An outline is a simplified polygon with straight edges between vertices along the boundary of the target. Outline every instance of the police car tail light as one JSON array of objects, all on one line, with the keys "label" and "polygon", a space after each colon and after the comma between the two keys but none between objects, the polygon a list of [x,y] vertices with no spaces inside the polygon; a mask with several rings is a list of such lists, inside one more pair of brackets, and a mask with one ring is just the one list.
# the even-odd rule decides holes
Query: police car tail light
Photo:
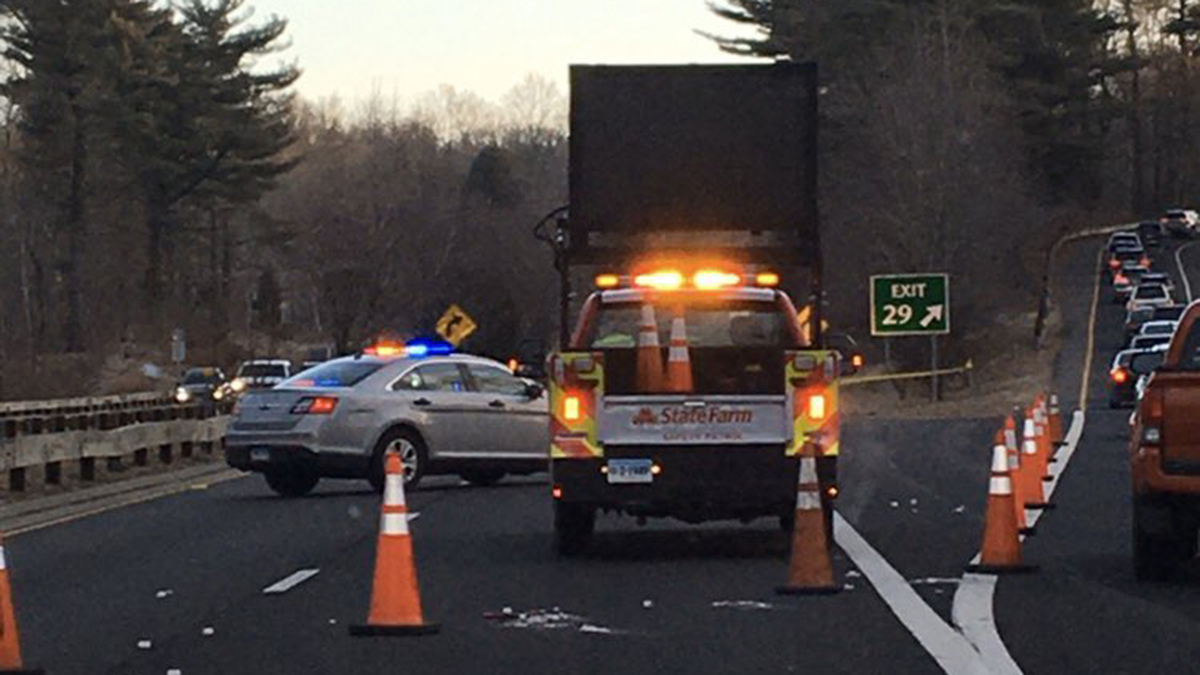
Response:
[{"label": "police car tail light", "polygon": [[333,413],[337,405],[338,400],[336,397],[324,396],[319,396],[315,397],[305,397],[301,399],[295,404],[291,410],[291,414],[327,415]]},{"label": "police car tail light", "polygon": [[582,419],[582,400],[580,396],[576,394],[568,394],[563,398],[562,414],[564,420],[573,422]]},{"label": "police car tail light", "polygon": [[738,285],[741,281],[741,277],[736,274],[719,270],[705,269],[696,272],[692,278],[692,283],[695,288],[699,290],[714,290]]}]

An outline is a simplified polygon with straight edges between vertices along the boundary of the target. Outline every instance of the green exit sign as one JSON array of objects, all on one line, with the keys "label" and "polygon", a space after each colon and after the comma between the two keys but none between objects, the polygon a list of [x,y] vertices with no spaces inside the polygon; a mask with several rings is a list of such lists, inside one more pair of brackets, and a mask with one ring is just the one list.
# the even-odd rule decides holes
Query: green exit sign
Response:
[{"label": "green exit sign", "polygon": [[950,333],[949,283],[947,274],[907,274],[903,275],[876,275],[871,277],[872,336],[944,335]]}]

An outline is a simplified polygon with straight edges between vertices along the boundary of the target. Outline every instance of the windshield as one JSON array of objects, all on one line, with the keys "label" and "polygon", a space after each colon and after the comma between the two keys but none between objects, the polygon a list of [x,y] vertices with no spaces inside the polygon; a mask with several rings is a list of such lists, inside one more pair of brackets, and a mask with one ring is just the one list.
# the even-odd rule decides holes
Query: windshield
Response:
[{"label": "windshield", "polygon": [[1140,336],[1134,339],[1131,346],[1136,350],[1144,350],[1155,346],[1169,343],[1170,339],[1170,335],[1149,335],[1145,336]]},{"label": "windshield", "polygon": [[[685,328],[689,345],[693,347],[771,347],[788,348],[797,346],[788,327],[788,319],[774,303],[759,301],[710,301],[687,304],[684,309]],[[593,349],[636,349],[643,308],[641,303],[602,305],[587,342]],[[668,307],[655,307],[659,345],[665,346],[669,343],[675,311]]]},{"label": "windshield", "polygon": [[184,385],[205,384],[213,384],[220,383],[223,379],[218,371],[214,369],[206,369],[204,370],[191,370],[187,372],[182,382]]},{"label": "windshield", "polygon": [[349,387],[355,385],[380,369],[384,364],[380,362],[356,360],[323,363],[300,373],[283,383],[283,386],[304,387]]},{"label": "windshield", "polygon": [[1138,299],[1158,299],[1165,298],[1167,295],[1165,288],[1160,285],[1144,285],[1138,287],[1135,297]]},{"label": "windshield", "polygon": [[287,371],[286,366],[279,364],[244,364],[239,371],[239,377],[260,378],[266,378],[270,377],[283,378],[287,377]]}]

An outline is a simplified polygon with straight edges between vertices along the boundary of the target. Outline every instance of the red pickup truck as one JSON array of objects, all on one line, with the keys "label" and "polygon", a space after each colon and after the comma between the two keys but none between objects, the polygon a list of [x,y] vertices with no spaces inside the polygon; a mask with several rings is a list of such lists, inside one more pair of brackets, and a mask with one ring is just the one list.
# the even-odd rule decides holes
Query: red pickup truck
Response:
[{"label": "red pickup truck", "polygon": [[[1156,364],[1137,409],[1130,446],[1133,495],[1133,550],[1135,573],[1139,579],[1162,579],[1170,575],[1177,564],[1196,556],[1200,521],[1200,304],[1199,300],[1186,308],[1161,365]],[[1155,354],[1135,356],[1134,370],[1149,364]],[[1136,359],[1144,359],[1147,364],[1138,363]]]}]

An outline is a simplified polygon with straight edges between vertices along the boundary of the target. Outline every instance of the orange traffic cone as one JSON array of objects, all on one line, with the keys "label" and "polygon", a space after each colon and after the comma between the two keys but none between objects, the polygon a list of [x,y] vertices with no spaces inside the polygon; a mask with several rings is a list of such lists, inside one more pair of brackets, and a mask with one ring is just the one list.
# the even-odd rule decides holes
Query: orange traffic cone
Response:
[{"label": "orange traffic cone", "polygon": [[370,610],[366,624],[349,626],[349,633],[354,636],[391,635],[416,635],[437,633],[439,625],[425,622],[422,610],[412,545],[407,518],[408,512],[404,495],[402,466],[398,452],[389,452],[385,460],[386,482],[378,542]]},{"label": "orange traffic cone", "polygon": [[1013,504],[1019,534],[1029,535],[1034,534],[1034,529],[1028,525],[1025,509],[1025,500],[1021,490],[1022,486],[1017,478],[1020,471],[1020,454],[1015,442],[1015,424],[1010,416],[1006,421],[1006,426],[1004,430],[997,432],[994,445],[1004,447],[1008,469],[1008,474],[1013,484]]},{"label": "orange traffic cone", "polygon": [[642,308],[642,320],[640,325],[637,352],[637,383],[639,391],[644,393],[663,391],[664,380],[662,357],[658,337],[658,326],[654,306],[645,303]]},{"label": "orange traffic cone", "polygon": [[1058,396],[1051,393],[1049,405],[1048,424],[1050,435],[1050,440],[1054,447],[1061,446],[1065,440],[1062,418]]},{"label": "orange traffic cone", "polygon": [[686,322],[681,308],[677,308],[672,324],[668,354],[668,360],[666,370],[666,389],[671,392],[678,393],[689,393],[694,389],[692,368],[690,362],[688,341],[686,331]]},{"label": "orange traffic cone", "polygon": [[0,541],[0,673],[8,674],[33,673],[43,673],[41,669],[28,669],[24,667],[21,655],[14,603],[11,591],[2,539]]},{"label": "orange traffic cone", "polygon": [[834,581],[829,541],[826,532],[824,511],[817,478],[815,457],[803,456],[800,461],[796,507],[795,511],[788,583],[776,589],[778,594],[787,595],[830,594],[841,591],[841,586]]},{"label": "orange traffic cone", "polygon": [[1023,437],[1022,441],[1021,474],[1018,479],[1022,484],[1022,495],[1027,509],[1052,509],[1053,505],[1046,502],[1042,478],[1044,471],[1040,462],[1036,429],[1036,425],[1030,414],[1027,414],[1024,423]]},{"label": "orange traffic cone", "polygon": [[1056,447],[1051,443],[1048,428],[1048,418],[1045,400],[1039,396],[1039,402],[1035,405],[1033,412],[1042,480],[1049,482],[1052,478],[1049,473],[1049,465],[1055,461],[1053,457]]},{"label": "orange traffic cone", "polygon": [[968,565],[967,570],[976,573],[1004,573],[1033,571],[1034,567],[1023,564],[1020,541],[1013,503],[1013,483],[1008,466],[1007,450],[1002,443],[997,443],[994,447],[982,545],[979,562]]}]

